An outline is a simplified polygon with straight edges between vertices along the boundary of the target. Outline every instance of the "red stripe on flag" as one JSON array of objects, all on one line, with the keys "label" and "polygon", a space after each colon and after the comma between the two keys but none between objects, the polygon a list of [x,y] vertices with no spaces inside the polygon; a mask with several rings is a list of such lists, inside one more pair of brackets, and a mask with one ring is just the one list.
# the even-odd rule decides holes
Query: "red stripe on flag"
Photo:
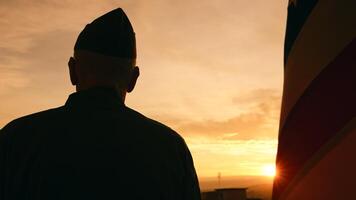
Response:
[{"label": "red stripe on flag", "polygon": [[273,199],[278,199],[281,194],[291,181],[312,155],[336,133],[350,120],[355,116],[356,110],[356,43],[355,38],[332,63],[330,63],[313,81],[296,104],[286,120],[286,122],[280,132],[277,156],[277,165],[279,172],[279,176],[275,179],[273,191]]}]

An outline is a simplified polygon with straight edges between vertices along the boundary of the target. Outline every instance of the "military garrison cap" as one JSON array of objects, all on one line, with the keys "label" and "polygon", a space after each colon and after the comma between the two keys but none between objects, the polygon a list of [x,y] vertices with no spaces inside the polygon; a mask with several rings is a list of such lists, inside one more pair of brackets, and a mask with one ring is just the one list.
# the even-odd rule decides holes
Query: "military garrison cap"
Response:
[{"label": "military garrison cap", "polygon": [[73,50],[86,50],[91,52],[98,53],[104,55],[122,58],[135,59],[136,57],[136,47],[135,34],[133,30],[132,26],[128,18],[122,9],[118,7],[118,9],[113,10],[96,19],[91,23],[86,26],[79,35]]}]

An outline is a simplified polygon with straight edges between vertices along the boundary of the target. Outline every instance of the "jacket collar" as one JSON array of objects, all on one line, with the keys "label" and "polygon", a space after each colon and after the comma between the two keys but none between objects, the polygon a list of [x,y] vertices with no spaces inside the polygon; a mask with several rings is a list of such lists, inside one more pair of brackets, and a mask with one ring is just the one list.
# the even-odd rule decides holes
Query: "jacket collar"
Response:
[{"label": "jacket collar", "polygon": [[65,104],[66,107],[81,108],[79,107],[92,108],[112,108],[125,107],[125,106],[120,95],[115,89],[107,87],[94,87],[96,88],[91,88],[86,90],[73,93],[69,96]]}]

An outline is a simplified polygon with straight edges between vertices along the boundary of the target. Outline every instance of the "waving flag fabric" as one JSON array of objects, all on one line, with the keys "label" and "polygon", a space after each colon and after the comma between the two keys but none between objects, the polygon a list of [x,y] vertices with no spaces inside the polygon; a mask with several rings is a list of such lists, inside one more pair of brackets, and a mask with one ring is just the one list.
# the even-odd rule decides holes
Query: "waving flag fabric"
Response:
[{"label": "waving flag fabric", "polygon": [[274,182],[273,195],[273,200],[306,200],[311,199],[315,200],[342,199],[356,199],[356,193],[353,182],[356,178],[356,33],[356,0],[290,0],[288,8],[288,15],[285,45],[285,59],[284,86],[280,124],[279,142],[277,157],[277,166],[279,173]]}]

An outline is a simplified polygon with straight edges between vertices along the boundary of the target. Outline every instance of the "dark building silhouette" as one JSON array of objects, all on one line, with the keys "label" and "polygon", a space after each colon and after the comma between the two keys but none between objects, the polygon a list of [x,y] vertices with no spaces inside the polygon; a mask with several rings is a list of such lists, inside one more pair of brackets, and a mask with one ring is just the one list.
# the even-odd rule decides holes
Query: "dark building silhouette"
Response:
[{"label": "dark building silhouette", "polygon": [[222,189],[217,189],[214,191],[203,192],[202,195],[202,200],[247,200],[247,191],[246,193],[247,188],[220,188]]}]

